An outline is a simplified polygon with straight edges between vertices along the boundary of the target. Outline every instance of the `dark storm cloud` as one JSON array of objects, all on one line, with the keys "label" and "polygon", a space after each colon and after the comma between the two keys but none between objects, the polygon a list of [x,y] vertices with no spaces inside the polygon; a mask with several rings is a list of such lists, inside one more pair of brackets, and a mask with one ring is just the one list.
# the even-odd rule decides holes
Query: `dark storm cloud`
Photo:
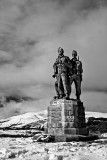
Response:
[{"label": "dark storm cloud", "polygon": [[107,76],[106,71],[107,65],[106,61],[107,57],[107,44],[106,46],[107,38],[107,1],[105,0],[17,0],[1,0],[0,3],[0,88],[2,88],[0,91],[0,95],[14,94],[18,93],[25,96],[25,95],[33,97],[42,98],[53,96],[53,92],[54,80],[51,76],[53,72],[52,66],[57,56],[57,49],[60,45],[65,49],[65,54],[71,57],[71,53],[73,49],[77,50],[81,60],[83,61],[83,66],[84,70],[82,87],[86,91],[106,91],[107,81]]}]

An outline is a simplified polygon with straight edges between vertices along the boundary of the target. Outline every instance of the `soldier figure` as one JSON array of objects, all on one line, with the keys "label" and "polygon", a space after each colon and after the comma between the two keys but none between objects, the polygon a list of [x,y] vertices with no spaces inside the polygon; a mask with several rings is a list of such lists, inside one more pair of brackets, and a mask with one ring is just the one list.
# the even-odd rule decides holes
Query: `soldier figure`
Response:
[{"label": "soldier figure", "polygon": [[70,68],[71,70],[71,65],[72,67],[69,57],[65,56],[64,55],[64,51],[60,46],[58,49],[58,57],[55,62],[53,66],[54,70],[54,76],[53,74],[54,79],[56,76],[57,81],[55,83],[55,87],[57,95],[55,98],[62,98],[64,97],[65,99],[69,99],[70,92],[69,89],[69,77],[68,73]]},{"label": "soldier figure", "polygon": [[82,63],[83,62],[79,61],[79,57],[77,60],[77,51],[73,50],[72,53],[72,60],[71,58],[72,69],[70,77],[70,94],[71,92],[71,86],[73,82],[74,82],[76,90],[76,94],[77,100],[80,100],[81,91],[81,87],[82,75],[83,71],[82,67]]}]

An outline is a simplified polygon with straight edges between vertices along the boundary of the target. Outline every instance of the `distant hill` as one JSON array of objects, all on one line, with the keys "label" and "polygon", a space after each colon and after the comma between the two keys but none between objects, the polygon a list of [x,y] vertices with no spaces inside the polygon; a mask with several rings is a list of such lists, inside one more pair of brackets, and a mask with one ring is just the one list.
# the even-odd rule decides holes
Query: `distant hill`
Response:
[{"label": "distant hill", "polygon": [[0,129],[28,129],[32,128],[32,129],[34,128],[39,129],[41,126],[42,125],[47,121],[41,116],[37,113],[32,112],[28,112],[30,113],[26,113],[21,115],[15,116],[13,116],[9,118],[0,120]]},{"label": "distant hill", "polygon": [[[26,129],[34,128],[38,129],[41,128],[42,125],[46,122],[47,112],[45,109],[44,111],[36,113],[37,112],[31,112],[20,115],[10,117],[10,118],[0,120],[0,129]],[[101,118],[107,118],[107,113],[93,112],[86,112],[86,121],[90,118],[88,117]]]}]

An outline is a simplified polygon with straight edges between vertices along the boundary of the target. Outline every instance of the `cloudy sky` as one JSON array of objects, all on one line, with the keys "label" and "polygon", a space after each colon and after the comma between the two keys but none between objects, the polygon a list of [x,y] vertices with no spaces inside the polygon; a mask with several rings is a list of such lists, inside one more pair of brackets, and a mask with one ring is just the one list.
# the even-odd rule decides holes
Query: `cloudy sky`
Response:
[{"label": "cloudy sky", "polygon": [[[46,106],[55,94],[54,87],[54,79],[52,78],[53,70],[52,66],[57,56],[57,50],[60,45],[63,48],[67,56],[71,57],[71,53],[73,49],[77,50],[78,54],[80,58],[83,63],[83,70],[84,68],[82,87],[82,94],[81,98],[87,110],[107,112],[107,0],[0,0],[0,96],[18,95],[23,96],[28,96],[36,99],[31,106],[29,103],[22,105],[24,106],[22,110],[33,111],[42,108],[46,109]],[[14,107],[10,107],[12,113],[12,108],[14,111]]]}]

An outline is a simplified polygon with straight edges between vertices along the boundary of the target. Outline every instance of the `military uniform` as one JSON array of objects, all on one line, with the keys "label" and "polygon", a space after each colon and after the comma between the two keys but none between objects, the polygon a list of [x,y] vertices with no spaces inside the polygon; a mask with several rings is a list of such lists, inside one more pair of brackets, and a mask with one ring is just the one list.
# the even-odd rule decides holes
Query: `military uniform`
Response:
[{"label": "military uniform", "polygon": [[56,80],[55,85],[57,95],[61,98],[65,97],[63,96],[69,97],[69,92],[70,94],[69,89],[69,83],[68,72],[70,67],[71,69],[71,63],[69,57],[62,55],[63,56],[58,56],[58,57],[55,62],[53,66],[54,70],[54,74],[56,75],[57,82]]},{"label": "military uniform", "polygon": [[80,99],[81,91],[81,87],[82,75],[83,71],[82,66],[82,62],[80,61],[76,58],[72,58],[71,61],[72,67],[72,71],[70,77],[70,94],[71,92],[71,86],[73,82],[74,82],[76,90],[76,96],[79,101]]}]

